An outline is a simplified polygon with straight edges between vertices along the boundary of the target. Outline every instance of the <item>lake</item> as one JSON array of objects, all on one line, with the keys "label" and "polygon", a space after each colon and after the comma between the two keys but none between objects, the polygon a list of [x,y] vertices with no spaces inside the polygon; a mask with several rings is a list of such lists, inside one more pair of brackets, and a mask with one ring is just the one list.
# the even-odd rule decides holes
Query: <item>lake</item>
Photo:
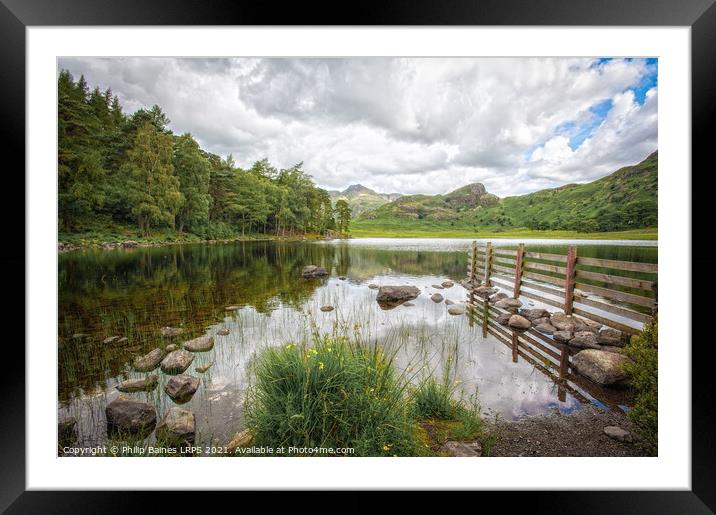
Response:
[{"label": "lake", "polygon": [[[466,316],[449,316],[445,303],[431,302],[432,286],[451,279],[456,286],[439,291],[445,298],[461,304],[466,298],[466,290],[457,283],[465,277],[470,239],[380,239],[375,238],[318,242],[237,242],[222,244],[198,244],[130,249],[73,251],[59,255],[58,370],[58,411],[76,417],[80,445],[102,444],[106,438],[105,406],[117,396],[116,383],[146,376],[130,367],[134,358],[172,342],[160,336],[163,326],[181,327],[185,332],[174,344],[204,334],[214,335],[215,345],[210,352],[198,353],[186,373],[201,377],[199,390],[185,406],[197,416],[197,443],[225,444],[242,427],[242,403],[252,380],[251,369],[262,348],[310,341],[313,333],[334,333],[378,344],[394,354],[399,368],[416,381],[431,374],[453,381],[465,396],[477,398],[486,416],[511,419],[557,411],[568,414],[588,402],[605,409],[628,409],[625,393],[573,384],[579,395],[559,393],[555,381],[521,358],[514,364],[511,350],[492,336],[483,337],[480,326],[471,326]],[[579,256],[657,263],[657,241],[521,240],[493,240],[493,244],[513,248],[522,241],[534,252],[564,253],[568,244],[578,245]],[[371,284],[412,284],[422,291],[411,307],[401,306],[386,311],[377,304]],[[163,392],[167,376],[158,371],[159,389],[130,395],[156,405],[159,419],[174,402]],[[301,279],[301,269],[308,264],[322,265],[331,273],[327,279]],[[127,342],[103,344],[103,339],[114,335],[127,337]],[[203,375],[195,371],[196,366],[213,364]],[[331,312],[320,311],[326,304],[336,308]],[[228,328],[229,335],[217,335],[217,331]],[[226,306],[239,306],[236,311],[225,311]]]}]

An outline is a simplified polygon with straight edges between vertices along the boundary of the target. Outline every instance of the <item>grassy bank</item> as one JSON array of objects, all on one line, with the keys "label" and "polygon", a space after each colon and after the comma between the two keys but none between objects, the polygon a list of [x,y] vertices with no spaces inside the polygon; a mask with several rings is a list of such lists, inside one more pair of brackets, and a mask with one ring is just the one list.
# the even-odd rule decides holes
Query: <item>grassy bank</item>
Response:
[{"label": "grassy bank", "polygon": [[547,239],[588,239],[611,240],[658,240],[658,228],[646,228],[627,231],[586,233],[574,231],[533,230],[525,228],[518,228],[501,230],[479,229],[464,227],[457,227],[426,222],[411,222],[402,220],[393,222],[380,222],[357,220],[350,225],[350,236],[358,238],[377,237],[404,238],[489,238],[498,239],[502,238]]},{"label": "grassy bank", "polygon": [[447,384],[428,379],[414,385],[411,377],[397,372],[391,355],[375,344],[353,342],[344,337],[315,337],[312,346],[288,344],[281,348],[265,350],[256,367],[256,383],[249,391],[245,407],[246,425],[253,438],[250,445],[273,447],[326,448],[353,448],[353,456],[428,456],[441,454],[440,445],[447,439],[486,440],[478,406],[453,399],[453,389]]}]

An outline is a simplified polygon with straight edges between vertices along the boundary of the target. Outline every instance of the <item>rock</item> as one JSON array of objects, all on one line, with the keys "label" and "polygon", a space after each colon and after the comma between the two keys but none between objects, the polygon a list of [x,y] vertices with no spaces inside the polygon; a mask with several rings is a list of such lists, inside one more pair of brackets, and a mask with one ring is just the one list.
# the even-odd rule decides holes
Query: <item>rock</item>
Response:
[{"label": "rock", "polygon": [[526,329],[530,328],[531,324],[529,320],[522,316],[517,314],[512,314],[508,321],[508,325],[513,328],[520,329]]},{"label": "rock", "polygon": [[448,441],[441,446],[439,450],[449,456],[456,457],[480,457],[482,454],[482,448],[480,443],[476,441],[472,442]]},{"label": "rock", "polygon": [[169,327],[165,327],[161,328],[161,334],[163,337],[170,338],[176,337],[183,333],[185,331],[181,328],[179,328]]},{"label": "rock", "polygon": [[233,454],[237,448],[242,447],[248,446],[251,442],[253,437],[247,428],[235,435],[233,439],[228,443],[227,448],[228,451]]},{"label": "rock", "polygon": [[140,357],[136,358],[133,363],[133,368],[138,371],[142,371],[145,372],[153,370],[157,368],[162,360],[164,356],[164,352],[161,348],[156,348],[151,351],[145,355]]},{"label": "rock", "polygon": [[588,319],[583,319],[584,324],[589,328],[587,329],[598,334],[602,327],[602,324],[598,322]]},{"label": "rock", "polygon": [[548,317],[542,317],[531,321],[536,326],[540,324],[547,324],[551,325],[550,318]]},{"label": "rock", "polygon": [[168,374],[177,374],[181,373],[187,369],[194,359],[194,355],[190,352],[184,349],[179,349],[168,354],[161,362],[162,371]]},{"label": "rock", "polygon": [[217,335],[225,336],[230,334],[230,330],[227,328],[223,328],[217,331]]},{"label": "rock", "polygon": [[240,306],[236,305],[225,306],[225,311],[236,311],[240,309]]},{"label": "rock", "polygon": [[170,379],[165,386],[165,392],[176,402],[181,404],[189,401],[197,390],[199,385],[199,378],[185,374],[179,374]]},{"label": "rock", "polygon": [[551,335],[555,332],[555,328],[550,324],[545,323],[542,323],[535,325],[535,329],[539,332],[544,334]]},{"label": "rock", "polygon": [[59,442],[73,442],[76,438],[76,421],[75,417],[71,416],[60,416],[58,419],[58,438]]},{"label": "rock", "polygon": [[497,321],[499,324],[504,325],[508,325],[510,319],[512,315],[511,313],[503,313],[498,316]]},{"label": "rock", "polygon": [[466,309],[464,305],[457,304],[450,306],[448,309],[448,313],[451,315],[461,315],[465,314]]},{"label": "rock", "polygon": [[406,307],[410,307],[414,306],[414,303],[410,302],[406,302],[402,304],[402,305]]},{"label": "rock", "polygon": [[178,346],[175,344],[170,344],[165,347],[165,351],[168,353],[177,350]]},{"label": "rock", "polygon": [[89,335],[84,333],[74,333],[72,336],[73,339],[84,339],[89,337]]},{"label": "rock", "polygon": [[126,337],[123,337],[119,338],[116,342],[118,345],[123,344],[128,342],[128,337],[124,336]]},{"label": "rock", "polygon": [[432,288],[434,288],[440,290],[444,289],[441,285],[437,285],[433,284],[432,286],[431,284]]},{"label": "rock", "polygon": [[628,380],[628,376],[623,367],[632,360],[622,354],[600,350],[592,349],[587,349],[579,352],[572,358],[572,364],[578,373],[601,385],[625,384]]},{"label": "rock", "polygon": [[434,293],[430,298],[433,302],[438,303],[442,302],[443,301],[443,297],[442,295],[438,293]]},{"label": "rock", "polygon": [[488,298],[492,295],[498,292],[498,289],[493,287],[487,286],[481,286],[474,289],[474,293],[479,296],[484,298]]},{"label": "rock", "polygon": [[553,335],[552,335],[554,340],[558,342],[565,343],[569,343],[573,336],[573,333],[569,331],[559,330],[561,331],[554,331]]},{"label": "rock", "polygon": [[142,402],[120,394],[119,397],[106,406],[105,412],[108,428],[108,432],[113,433],[128,434],[148,434],[153,430],[156,424],[156,412],[154,407],[146,402]]},{"label": "rock", "polygon": [[185,349],[192,352],[206,352],[212,349],[214,345],[214,338],[209,335],[206,335],[184,342],[183,347]]},{"label": "rock", "polygon": [[597,341],[597,336],[593,333],[589,331],[581,331],[575,333],[573,338],[569,341],[569,345],[580,348],[600,349],[601,347]]},{"label": "rock", "polygon": [[379,285],[372,283],[368,285],[368,288],[373,289],[379,289]]},{"label": "rock", "polygon": [[574,332],[579,332],[588,331],[593,332],[595,331],[594,327],[586,324],[584,320],[558,312],[552,314],[550,320],[551,324],[559,330]]},{"label": "rock", "polygon": [[508,295],[502,292],[493,295],[489,298],[489,302],[492,303],[496,303],[503,300],[508,298]]},{"label": "rock", "polygon": [[203,373],[210,369],[213,364],[213,362],[202,366],[199,366],[195,367],[195,370],[200,373]]},{"label": "rock", "polygon": [[346,280],[346,277],[344,276],[339,276],[339,280],[344,281]]},{"label": "rock", "polygon": [[122,247],[125,248],[135,248],[139,246],[138,242],[131,240],[127,240],[122,243]]},{"label": "rock", "polygon": [[102,342],[102,344],[106,345],[110,344],[115,343],[120,340],[121,337],[119,336],[112,336],[105,338]]},{"label": "rock", "polygon": [[454,301],[450,300],[451,299],[446,299],[445,302],[445,304],[449,306],[455,304]]},{"label": "rock", "polygon": [[448,280],[441,283],[441,286],[445,288],[450,288],[454,286],[454,282]]},{"label": "rock", "polygon": [[158,443],[170,446],[182,446],[194,444],[196,423],[195,416],[191,411],[177,407],[171,407],[164,416],[158,425],[156,431],[156,435]]},{"label": "rock", "polygon": [[622,347],[626,344],[622,331],[608,327],[604,327],[599,331],[597,339],[600,344],[608,346]]},{"label": "rock", "polygon": [[320,310],[323,312],[329,312],[334,310],[334,307],[329,305],[324,306],[320,307]]},{"label": "rock", "polygon": [[520,309],[519,314],[530,321],[545,317],[549,317],[549,313],[547,310],[539,308],[533,308],[529,309]]},{"label": "rock", "polygon": [[617,426],[606,426],[603,430],[605,434],[611,438],[615,439],[619,441],[627,443],[631,443],[633,440],[631,433]]},{"label": "rock", "polygon": [[479,279],[475,279],[471,281],[470,279],[466,278],[462,280],[461,280],[459,284],[465,288],[465,289],[472,290],[480,286],[481,282]]},{"label": "rock", "polygon": [[495,303],[495,307],[503,309],[518,308],[522,306],[522,302],[518,299],[508,298],[504,298]]},{"label": "rock", "polygon": [[314,265],[308,265],[303,268],[302,273],[302,278],[313,278],[324,277],[328,275],[328,272],[322,267]]},{"label": "rock", "polygon": [[405,285],[406,286],[380,286],[376,299],[379,303],[384,302],[388,303],[395,302],[401,302],[416,299],[420,293],[420,291],[417,287]]},{"label": "rock", "polygon": [[144,378],[124,381],[116,385],[116,389],[122,392],[128,392],[149,391],[155,389],[158,384],[158,376],[152,375]]}]

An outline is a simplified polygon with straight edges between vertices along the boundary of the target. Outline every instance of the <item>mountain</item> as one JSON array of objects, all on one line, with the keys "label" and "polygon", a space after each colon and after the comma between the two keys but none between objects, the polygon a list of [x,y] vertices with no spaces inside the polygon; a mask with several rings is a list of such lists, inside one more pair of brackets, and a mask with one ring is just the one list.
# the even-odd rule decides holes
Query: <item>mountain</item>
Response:
[{"label": "mountain", "polygon": [[406,225],[417,228],[422,225],[475,229],[479,228],[498,230],[510,228],[526,228],[540,230],[575,230],[581,232],[615,231],[657,226],[658,204],[658,153],[654,152],[641,163],[623,168],[597,180],[586,184],[572,184],[519,196],[512,196],[501,199],[487,192],[481,183],[470,184],[445,195],[416,195],[406,196],[363,213],[357,221],[363,229],[400,220]]},{"label": "mountain", "polygon": [[366,211],[378,208],[382,205],[400,198],[402,195],[398,193],[393,193],[385,194],[377,192],[360,184],[354,184],[345,189],[344,191],[330,190],[328,192],[333,203],[342,198],[346,200],[351,208],[352,214],[355,217]]}]

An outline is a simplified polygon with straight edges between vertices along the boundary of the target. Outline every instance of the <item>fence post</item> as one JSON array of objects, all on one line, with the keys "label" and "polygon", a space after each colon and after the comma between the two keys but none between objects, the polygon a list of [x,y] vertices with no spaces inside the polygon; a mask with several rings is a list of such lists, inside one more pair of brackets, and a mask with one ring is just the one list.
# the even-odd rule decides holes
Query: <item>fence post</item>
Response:
[{"label": "fence post", "polygon": [[514,286],[513,293],[513,298],[517,299],[520,295],[520,291],[522,279],[523,269],[524,244],[520,243],[517,250],[515,266]]},{"label": "fence post", "polygon": [[566,266],[564,309],[565,314],[570,315],[572,314],[574,293],[574,283],[575,269],[577,254],[576,247],[571,244],[568,248]]},{"label": "fence post", "polygon": [[469,274],[469,280],[471,284],[475,278],[476,274],[477,250],[477,242],[473,240],[471,251],[471,260]]},{"label": "fence post", "polygon": [[484,276],[484,282],[483,280],[485,286],[492,286],[490,281],[490,277],[492,268],[493,253],[492,244],[491,242],[487,242],[486,247],[485,263]]}]

